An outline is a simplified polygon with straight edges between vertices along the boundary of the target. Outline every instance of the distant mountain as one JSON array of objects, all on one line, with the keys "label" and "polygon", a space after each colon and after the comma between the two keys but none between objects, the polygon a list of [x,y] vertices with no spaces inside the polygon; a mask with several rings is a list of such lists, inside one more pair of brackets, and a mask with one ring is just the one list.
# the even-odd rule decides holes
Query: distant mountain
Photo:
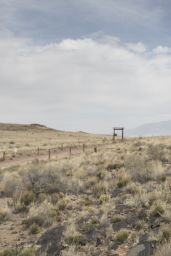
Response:
[{"label": "distant mountain", "polygon": [[171,135],[171,120],[167,120],[169,121],[164,121],[153,123],[145,124],[141,126],[131,129],[127,129],[126,131],[126,135],[129,136],[154,136]]},{"label": "distant mountain", "polygon": [[40,124],[16,124],[12,123],[14,124],[10,123],[0,123],[0,131],[19,131],[34,130],[54,130],[52,129]]}]

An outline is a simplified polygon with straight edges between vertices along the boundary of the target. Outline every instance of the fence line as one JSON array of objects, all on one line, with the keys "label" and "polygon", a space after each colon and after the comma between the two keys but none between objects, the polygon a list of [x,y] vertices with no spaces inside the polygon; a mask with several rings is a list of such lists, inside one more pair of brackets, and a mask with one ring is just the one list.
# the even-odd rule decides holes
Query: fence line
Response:
[{"label": "fence line", "polygon": [[[70,157],[73,155],[77,155],[83,153],[89,153],[89,151],[90,149],[92,153],[97,153],[99,149],[103,148],[107,146],[113,145],[112,141],[108,143],[104,143],[94,144],[96,143],[88,144],[84,144],[86,143],[80,144],[81,143],[74,145],[76,144],[72,144],[66,145],[62,144],[57,147],[53,147],[48,149],[38,147],[34,149],[30,150],[26,150],[15,152],[7,152],[5,151],[1,152],[2,154],[0,158],[0,161],[4,161],[17,158],[18,159],[19,158],[23,159],[25,157],[33,157],[46,156],[47,154],[48,160],[51,160],[54,155],[55,154],[66,153]],[[118,143],[121,143],[119,140]]]}]

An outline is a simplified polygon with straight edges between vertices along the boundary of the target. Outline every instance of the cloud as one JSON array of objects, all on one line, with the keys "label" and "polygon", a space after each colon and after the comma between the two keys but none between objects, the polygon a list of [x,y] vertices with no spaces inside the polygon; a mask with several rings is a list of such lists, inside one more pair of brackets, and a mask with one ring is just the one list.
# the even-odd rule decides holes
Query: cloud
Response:
[{"label": "cloud", "polygon": [[142,53],[146,52],[147,49],[146,48],[144,44],[140,42],[136,43],[137,44],[133,43],[127,43],[127,45],[128,49],[129,49],[135,52]]},{"label": "cloud", "polygon": [[171,76],[170,72],[171,64],[171,57],[168,53],[160,54],[156,53],[156,50],[149,51],[145,45],[140,42],[136,44],[123,42],[116,38],[109,37],[94,39],[90,38],[78,39],[65,39],[60,42],[43,45],[36,45],[30,40],[17,37],[12,35],[0,38],[0,109],[1,121],[8,122],[40,122],[61,129],[86,130],[100,132],[110,132],[111,126],[116,125],[133,126],[144,122],[161,120],[170,115],[169,110],[171,108],[170,97],[170,92]]},{"label": "cloud", "polygon": [[166,46],[157,46],[157,47],[153,49],[153,52],[156,54],[166,54],[171,53],[171,48]]},{"label": "cloud", "polygon": [[155,0],[148,1],[148,0],[141,1],[133,0],[121,0],[117,1],[109,0],[66,0],[47,0],[1,0],[0,5],[0,30],[11,31],[19,36],[32,38],[36,42],[46,43],[59,41],[68,38],[75,38],[86,37],[86,35],[96,33],[100,31],[104,34],[120,37],[123,40],[127,40],[135,43],[137,41],[145,41],[150,44],[154,45],[157,39],[159,42],[166,38],[166,33],[170,28],[168,24],[168,20],[164,21],[167,13],[170,18],[169,11],[170,7],[168,3],[164,5]]}]

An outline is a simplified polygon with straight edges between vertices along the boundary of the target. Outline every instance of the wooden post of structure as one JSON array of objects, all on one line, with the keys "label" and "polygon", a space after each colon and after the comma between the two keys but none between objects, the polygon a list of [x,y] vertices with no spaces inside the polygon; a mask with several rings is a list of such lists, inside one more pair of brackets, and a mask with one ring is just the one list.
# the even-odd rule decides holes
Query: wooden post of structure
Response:
[{"label": "wooden post of structure", "polygon": [[115,142],[115,138],[116,134],[115,132],[115,128],[114,127],[113,138],[113,142]]},{"label": "wooden post of structure", "polygon": [[48,158],[50,161],[51,157],[51,150],[49,148],[48,153]]},{"label": "wooden post of structure", "polygon": [[113,130],[113,142],[115,142],[116,138],[115,137],[117,136],[116,131],[121,131],[122,135],[121,136],[122,142],[124,139],[124,128],[122,127],[114,127]]},{"label": "wooden post of structure", "polygon": [[122,140],[124,140],[124,128],[122,128]]}]

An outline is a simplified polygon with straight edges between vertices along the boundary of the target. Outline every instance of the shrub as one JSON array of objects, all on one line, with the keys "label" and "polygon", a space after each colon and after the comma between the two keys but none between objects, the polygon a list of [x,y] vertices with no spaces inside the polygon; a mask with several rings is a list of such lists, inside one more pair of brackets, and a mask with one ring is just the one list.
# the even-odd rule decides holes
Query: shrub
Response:
[{"label": "shrub", "polygon": [[117,187],[120,188],[125,187],[128,183],[130,179],[128,174],[125,172],[120,172],[118,176],[118,178]]},{"label": "shrub", "polygon": [[53,170],[49,169],[45,169],[39,165],[33,165],[24,176],[24,182],[26,185],[28,190],[34,191],[32,192],[37,195],[41,193],[45,193],[58,192],[59,190],[59,181],[57,175]]},{"label": "shrub", "polygon": [[165,213],[166,207],[165,203],[159,200],[158,200],[156,201],[155,201],[151,208],[150,213],[151,216],[155,217],[159,217]]},{"label": "shrub", "polygon": [[130,173],[132,180],[140,182],[146,182],[150,180],[159,180],[164,176],[165,172],[163,167],[160,161],[148,161],[148,159],[142,156],[134,155],[130,155],[132,156],[127,157],[125,161],[125,166],[126,170]]},{"label": "shrub", "polygon": [[110,199],[110,195],[106,194],[102,194],[102,196],[101,194],[99,200],[101,204],[109,201]]},{"label": "shrub", "polygon": [[90,206],[94,203],[93,202],[90,198],[86,197],[82,199],[81,204],[85,206]]},{"label": "shrub", "polygon": [[5,209],[0,209],[0,224],[9,219],[9,211]]},{"label": "shrub", "polygon": [[166,160],[164,148],[164,145],[160,144],[154,145],[155,144],[150,144],[147,150],[147,154],[150,160],[157,160],[164,161]]},{"label": "shrub", "polygon": [[162,233],[160,239],[159,239],[161,243],[166,243],[167,242],[168,243],[170,241],[171,237],[171,230],[169,228],[165,228],[167,229],[162,230]]},{"label": "shrub", "polygon": [[30,230],[31,234],[38,234],[40,231],[40,229],[38,225],[34,223],[30,226]]},{"label": "shrub", "polygon": [[80,228],[81,232],[84,233],[90,232],[94,230],[99,227],[100,227],[100,221],[96,218],[92,218],[94,219],[90,219],[86,221],[84,221],[82,222]]},{"label": "shrub", "polygon": [[2,251],[0,251],[0,256],[19,256],[19,251],[16,249],[6,249]]},{"label": "shrub", "polygon": [[35,197],[34,196],[33,192],[27,191],[29,192],[24,192],[21,197],[20,200],[21,204],[25,205],[23,206],[28,206],[33,202]]},{"label": "shrub", "polygon": [[125,220],[124,216],[120,215],[115,215],[111,217],[111,222],[114,223],[120,222],[124,220]]},{"label": "shrub", "polygon": [[118,231],[115,236],[115,238],[118,242],[122,243],[127,240],[129,234],[128,233],[126,230],[120,230],[122,231]]},{"label": "shrub", "polygon": [[32,191],[37,196],[42,193],[46,193],[50,194],[63,192],[64,193],[68,192],[72,193],[71,192],[75,193],[79,191],[80,187],[80,185],[77,181],[77,180],[73,178],[69,179],[67,176],[67,172],[65,166],[59,166],[57,167],[52,165],[48,165],[34,164],[27,171],[23,177],[23,182],[27,190]]},{"label": "shrub", "polygon": [[145,221],[143,220],[138,220],[136,223],[136,229],[139,230],[143,229],[144,230],[147,225]]},{"label": "shrub", "polygon": [[11,197],[17,192],[21,191],[22,189],[21,179],[20,175],[19,175],[16,173],[12,173],[6,172],[8,173],[5,173],[2,180],[3,188],[4,195],[8,196],[6,197]]},{"label": "shrub", "polygon": [[0,252],[0,256],[36,256],[36,249],[32,248],[28,248],[24,249],[5,249],[1,251]]},{"label": "shrub", "polygon": [[35,224],[39,226],[39,227],[43,227],[44,221],[44,220],[40,215],[39,217],[37,216],[33,217],[29,217],[28,219],[24,219],[22,222],[23,226],[24,224],[26,228],[28,228],[33,224]]},{"label": "shrub", "polygon": [[106,194],[107,193],[107,189],[105,185],[101,182],[100,182],[96,184],[95,184],[92,189],[93,191],[94,196],[97,198],[99,198],[102,194]]},{"label": "shrub", "polygon": [[64,199],[63,199],[59,201],[57,205],[59,210],[60,211],[66,210],[65,209],[67,206],[67,201]]},{"label": "shrub", "polygon": [[65,242],[70,245],[84,245],[85,244],[85,240],[82,235],[78,234],[76,235],[72,235],[65,237]]}]

